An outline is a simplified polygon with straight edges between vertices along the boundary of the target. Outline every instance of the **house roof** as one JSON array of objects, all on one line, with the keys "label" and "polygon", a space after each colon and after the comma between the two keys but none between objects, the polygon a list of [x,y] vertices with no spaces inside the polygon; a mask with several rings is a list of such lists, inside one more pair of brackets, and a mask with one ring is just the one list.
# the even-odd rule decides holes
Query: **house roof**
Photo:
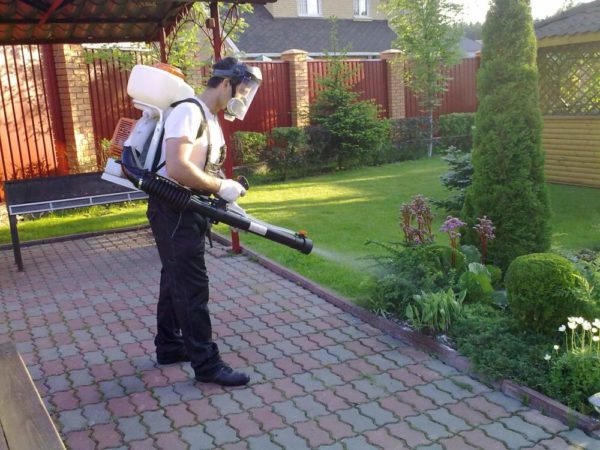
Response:
[{"label": "house roof", "polygon": [[540,22],[536,24],[536,34],[539,39],[551,37],[572,35],[584,33],[600,32],[600,0],[596,0],[591,2],[582,4]]},{"label": "house roof", "polygon": [[[60,43],[79,43],[157,41],[162,26],[169,30],[194,2],[182,0],[151,0],[135,1],[113,0],[18,0],[0,2],[0,45]],[[238,3],[257,3],[262,4],[275,2],[277,0],[239,0]],[[224,0],[229,3],[234,0]]]},{"label": "house roof", "polygon": [[[249,14],[244,17],[249,26],[239,38],[236,45],[240,50],[248,54],[279,54],[287,50],[295,48],[301,49],[313,54],[322,54],[326,50],[330,50],[330,42],[331,22],[323,18],[274,18],[265,7],[256,5],[254,9],[254,14]],[[396,36],[384,20],[361,21],[345,19],[337,19],[337,36],[340,47],[338,50],[346,50],[347,54],[377,53],[390,49],[393,41]]]},{"label": "house roof", "polygon": [[464,37],[463,37],[461,41],[460,46],[463,51],[467,53],[472,53],[476,52],[481,51],[482,47],[482,44],[474,40]]}]

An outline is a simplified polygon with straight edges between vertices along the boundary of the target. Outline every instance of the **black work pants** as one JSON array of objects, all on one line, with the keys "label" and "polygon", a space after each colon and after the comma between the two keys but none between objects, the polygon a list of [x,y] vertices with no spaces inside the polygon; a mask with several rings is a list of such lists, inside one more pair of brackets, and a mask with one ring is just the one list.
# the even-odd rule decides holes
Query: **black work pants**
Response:
[{"label": "black work pants", "polygon": [[160,290],[157,311],[157,334],[155,340],[157,353],[166,355],[180,353],[184,347],[191,360],[191,364],[196,373],[210,371],[220,360],[218,347],[212,340],[212,330],[208,307],[209,293],[209,282],[204,259],[205,245],[205,238],[208,222],[204,216],[194,212],[177,212],[164,203],[151,196],[148,202],[147,214],[157,246],[162,265],[160,283]]}]

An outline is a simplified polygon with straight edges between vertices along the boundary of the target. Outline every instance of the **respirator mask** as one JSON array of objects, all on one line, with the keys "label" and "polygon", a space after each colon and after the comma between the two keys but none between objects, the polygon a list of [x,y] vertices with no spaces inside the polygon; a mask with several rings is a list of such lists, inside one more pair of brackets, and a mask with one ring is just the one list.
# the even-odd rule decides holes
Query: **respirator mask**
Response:
[{"label": "respirator mask", "polygon": [[230,99],[224,112],[224,118],[229,121],[244,119],[251,104],[262,81],[262,74],[259,68],[255,67],[250,67],[244,64],[236,64],[229,70],[215,69],[212,75],[229,79],[232,87],[232,98]]}]

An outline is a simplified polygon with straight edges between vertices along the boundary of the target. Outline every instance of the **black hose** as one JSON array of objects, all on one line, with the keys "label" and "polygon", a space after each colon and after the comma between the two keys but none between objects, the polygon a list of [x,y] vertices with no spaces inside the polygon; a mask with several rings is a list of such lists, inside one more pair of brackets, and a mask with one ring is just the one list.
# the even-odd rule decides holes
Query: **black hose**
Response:
[{"label": "black hose", "polygon": [[275,227],[269,224],[256,222],[246,217],[215,206],[210,199],[197,195],[189,189],[155,173],[139,168],[134,160],[130,149],[124,148],[121,157],[122,170],[126,177],[139,189],[153,196],[166,203],[175,210],[182,211],[194,211],[217,222],[221,222],[233,227],[258,235],[270,240],[295,249],[307,255],[312,251],[313,242],[302,234]]}]

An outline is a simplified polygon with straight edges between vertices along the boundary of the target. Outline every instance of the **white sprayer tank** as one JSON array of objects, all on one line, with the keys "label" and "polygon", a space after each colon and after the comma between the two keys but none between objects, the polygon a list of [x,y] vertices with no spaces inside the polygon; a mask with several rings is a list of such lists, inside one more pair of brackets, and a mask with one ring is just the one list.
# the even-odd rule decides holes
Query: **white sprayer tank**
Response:
[{"label": "white sprayer tank", "polygon": [[194,96],[194,90],[181,78],[164,70],[154,67],[143,65],[136,65],[132,70],[128,81],[127,94],[135,100],[155,106],[162,110],[167,109],[174,102]]}]

